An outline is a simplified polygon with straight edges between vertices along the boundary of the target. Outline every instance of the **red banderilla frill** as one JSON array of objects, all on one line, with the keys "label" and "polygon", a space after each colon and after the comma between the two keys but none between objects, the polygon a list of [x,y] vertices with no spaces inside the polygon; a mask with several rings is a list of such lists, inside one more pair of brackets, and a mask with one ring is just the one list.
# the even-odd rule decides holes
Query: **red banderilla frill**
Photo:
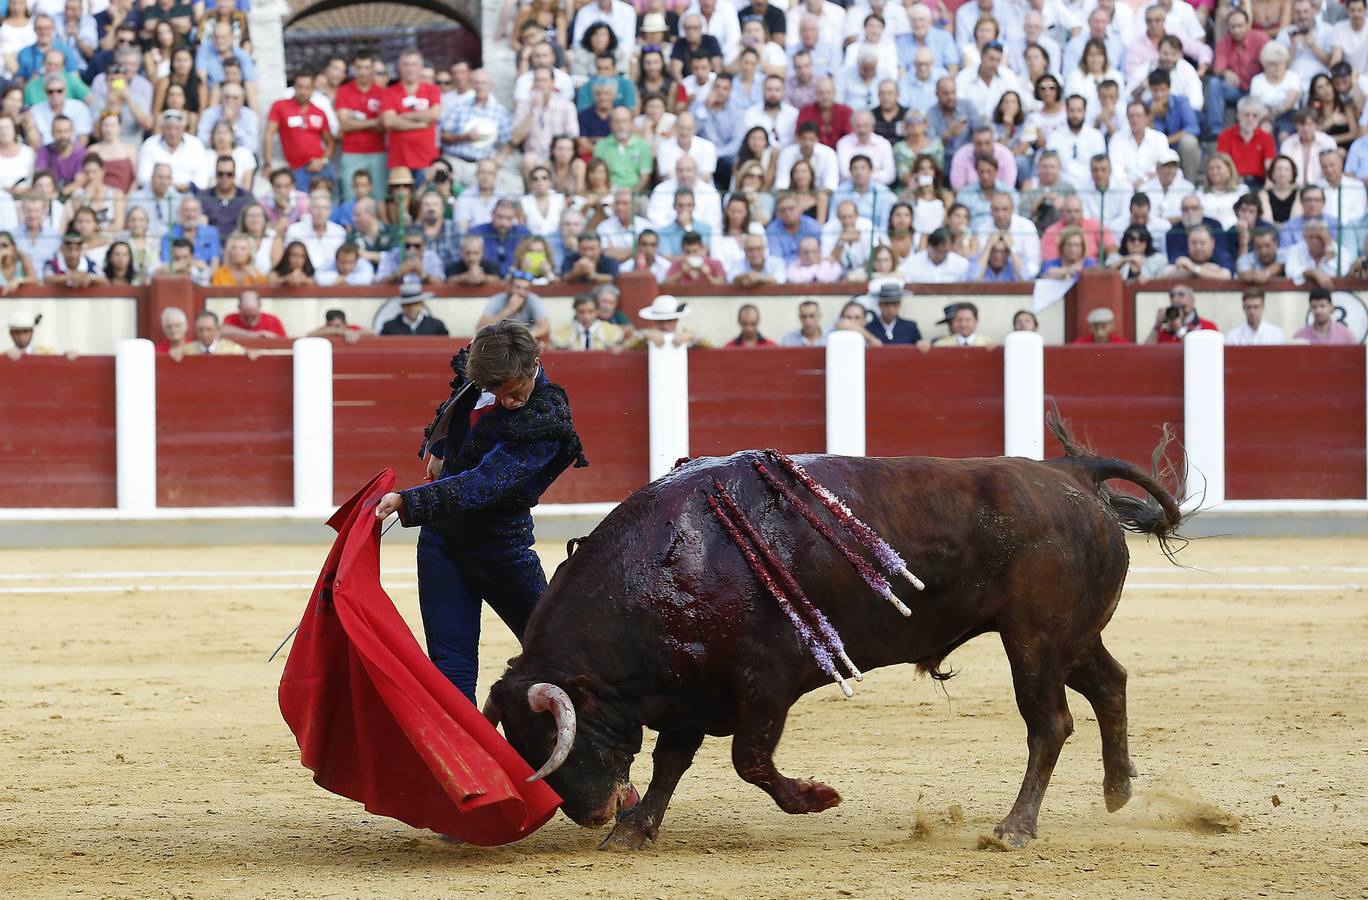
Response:
[{"label": "red banderilla frill", "polygon": [[902,576],[918,590],[924,590],[925,584],[909,571],[902,557],[866,524],[852,513],[845,503],[814,479],[804,468],[785,454],[773,449],[764,451],[819,500],[836,518],[888,571]]},{"label": "red banderilla frill", "polygon": [[[705,495],[710,510],[740,551],[759,581],[774,598],[795,629],[800,639],[824,671],[831,675],[847,698],[853,697],[853,690],[837,668],[833,656],[837,656],[858,682],[863,676],[846,655],[839,636],[824,615],[810,603],[786,568],[764,541],[758,531],[726,492],[721,483],[714,481],[721,503],[713,495]],[[771,566],[794,594],[792,601],[767,568]],[[816,624],[817,632],[795,606],[795,601]]]}]

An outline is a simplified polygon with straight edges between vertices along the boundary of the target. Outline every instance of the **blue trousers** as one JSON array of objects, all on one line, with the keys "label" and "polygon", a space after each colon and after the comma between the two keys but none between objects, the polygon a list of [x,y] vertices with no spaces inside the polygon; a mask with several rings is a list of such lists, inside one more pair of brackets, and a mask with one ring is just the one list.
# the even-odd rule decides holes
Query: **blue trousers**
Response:
[{"label": "blue trousers", "polygon": [[[542,567],[528,540],[469,547],[457,546],[438,529],[424,526],[419,536],[417,555],[417,567],[420,608],[429,656],[437,667],[471,702],[475,704],[482,603],[487,602],[520,641],[533,610],[547,584]],[[531,522],[528,516],[527,534],[530,539]]]},{"label": "blue trousers", "polygon": [[308,193],[310,184],[314,179],[325,178],[334,184],[334,194],[336,190],[336,175],[333,165],[330,161],[320,172],[310,172],[306,165],[292,170],[295,180],[297,190]]},{"label": "blue trousers", "polygon": [[1206,135],[1214,140],[1224,128],[1224,116],[1228,104],[1234,104],[1248,95],[1247,91],[1231,87],[1221,76],[1208,76],[1206,81],[1207,95],[1203,112]]}]

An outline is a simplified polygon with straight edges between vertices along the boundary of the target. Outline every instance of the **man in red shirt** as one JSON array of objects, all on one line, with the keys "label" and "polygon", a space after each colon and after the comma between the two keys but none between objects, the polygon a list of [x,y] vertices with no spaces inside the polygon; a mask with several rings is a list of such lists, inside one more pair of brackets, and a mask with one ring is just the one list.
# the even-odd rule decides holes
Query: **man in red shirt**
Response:
[{"label": "man in red shirt", "polygon": [[1211,73],[1207,80],[1207,94],[1204,112],[1207,137],[1218,136],[1224,128],[1224,117],[1227,104],[1241,100],[1248,95],[1253,77],[1263,71],[1259,56],[1269,38],[1262,30],[1251,30],[1249,15],[1242,9],[1231,9],[1226,16],[1228,34],[1216,43]]},{"label": "man in red shirt", "polygon": [[1076,338],[1072,343],[1083,345],[1091,344],[1100,345],[1130,343],[1125,338],[1115,332],[1115,316],[1111,308],[1099,307],[1092,310],[1087,317],[1087,322],[1090,333]]},{"label": "man in red shirt", "polygon": [[1200,317],[1195,308],[1195,294],[1189,285],[1179,283],[1169,289],[1170,306],[1158,308],[1154,329],[1146,340],[1145,344],[1179,344],[1189,332],[1200,330],[1220,330],[1213,322]]},{"label": "man in red shirt", "polygon": [[387,152],[381,118],[385,90],[374,83],[374,60],[363,55],[352,63],[353,79],[338,87],[334,102],[342,137],[339,171],[339,187],[344,201],[353,199],[351,187],[353,174],[360,169],[370,173],[373,195],[384,197],[387,193]]},{"label": "man in red shirt", "polygon": [[421,185],[427,169],[438,156],[436,128],[441,114],[441,94],[435,84],[420,81],[423,65],[423,55],[414,48],[401,53],[398,64],[399,79],[387,89],[382,107],[382,126],[388,133],[388,163],[390,167],[406,167],[411,170],[417,184]]},{"label": "man in red shirt", "polygon": [[800,125],[807,121],[813,121],[818,125],[819,131],[818,140],[823,144],[834,149],[841,138],[852,132],[851,120],[852,112],[850,107],[835,102],[836,91],[834,83],[831,78],[823,78],[817,84],[814,103],[800,109],[796,123]]},{"label": "man in red shirt", "polygon": [[246,338],[286,338],[287,334],[280,319],[271,314],[262,311],[259,295],[254,290],[244,290],[240,295],[237,312],[223,317],[221,335],[236,342]]},{"label": "man in red shirt", "polygon": [[262,156],[264,171],[273,171],[276,167],[272,150],[275,138],[279,136],[287,167],[294,173],[297,190],[308,193],[312,179],[325,178],[336,182],[330,161],[333,147],[333,139],[325,113],[310,101],[314,86],[314,72],[307,68],[302,68],[294,74],[292,96],[278,100],[271,107],[264,132]]},{"label": "man in red shirt", "polygon": [[1217,150],[1230,155],[1240,176],[1250,185],[1262,186],[1266,177],[1267,166],[1277,154],[1272,135],[1260,128],[1259,124],[1265,113],[1264,106],[1252,97],[1244,97],[1237,106],[1237,123],[1221,132],[1217,144]]}]

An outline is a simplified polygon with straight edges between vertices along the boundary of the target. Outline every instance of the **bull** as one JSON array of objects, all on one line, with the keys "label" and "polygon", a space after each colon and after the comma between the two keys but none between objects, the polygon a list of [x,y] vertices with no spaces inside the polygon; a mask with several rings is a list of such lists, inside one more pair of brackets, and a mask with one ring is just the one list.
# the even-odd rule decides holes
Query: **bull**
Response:
[{"label": "bull", "polygon": [[[1129,800],[1134,769],[1128,750],[1125,670],[1100,639],[1118,603],[1129,564],[1126,530],[1156,536],[1168,554],[1184,516],[1159,479],[1124,461],[1099,457],[1075,445],[1062,425],[1054,426],[1067,455],[1043,462],[1014,458],[980,459],[797,457],[814,478],[837,494],[902,555],[926,589],[898,588],[912,611],[907,619],[857,577],[835,549],[756,477],[755,452],[692,461],[630,496],[601,523],[554,575],[525,633],[523,650],[492,687],[486,713],[502,723],[508,740],[528,760],[546,760],[538,773],[562,796],[564,813],[581,826],[600,827],[618,818],[602,847],[636,849],[655,841],[671,796],[706,735],[731,736],[733,768],[790,814],[817,813],[840,803],[838,791],[822,783],[784,776],[773,759],[791,705],[829,681],[707,508],[705,492],[717,481],[749,512],[807,594],[841,634],[850,657],[865,671],[905,662],[939,678],[947,655],[976,636],[997,631],[1009,661],[1018,709],[1027,727],[1028,766],[1016,802],[994,831],[1004,847],[1023,848],[1036,834],[1038,810],[1059,754],[1073,727],[1064,688],[1074,689],[1092,705],[1101,731],[1105,806],[1115,812]],[[651,784],[639,802],[629,774],[646,726],[658,733]],[[1133,482],[1149,496],[1142,500],[1109,487],[1109,478]]]}]

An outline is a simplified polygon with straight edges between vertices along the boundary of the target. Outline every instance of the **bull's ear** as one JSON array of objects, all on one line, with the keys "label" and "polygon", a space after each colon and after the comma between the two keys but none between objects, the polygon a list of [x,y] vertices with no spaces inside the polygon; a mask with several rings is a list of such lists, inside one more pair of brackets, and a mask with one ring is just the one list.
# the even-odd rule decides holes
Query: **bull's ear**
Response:
[{"label": "bull's ear", "polygon": [[577,711],[584,712],[592,711],[597,703],[593,682],[590,677],[583,675],[575,675],[565,680],[564,689],[574,704]]}]

